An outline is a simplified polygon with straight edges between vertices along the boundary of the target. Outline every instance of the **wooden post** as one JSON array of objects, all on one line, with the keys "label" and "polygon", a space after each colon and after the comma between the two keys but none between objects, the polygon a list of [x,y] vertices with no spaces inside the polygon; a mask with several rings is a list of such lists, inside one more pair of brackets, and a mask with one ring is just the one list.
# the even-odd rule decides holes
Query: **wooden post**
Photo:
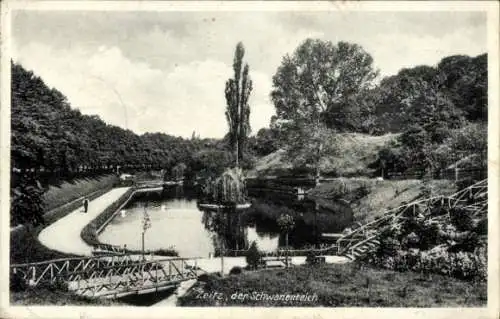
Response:
[{"label": "wooden post", "polygon": [[221,239],[221,253],[220,251],[221,255],[221,278],[224,278],[224,241],[225,240]]},{"label": "wooden post", "polygon": [[141,250],[142,255],[142,259],[144,262],[145,258],[145,245],[144,241],[145,233],[143,230],[142,235],[142,252]]}]

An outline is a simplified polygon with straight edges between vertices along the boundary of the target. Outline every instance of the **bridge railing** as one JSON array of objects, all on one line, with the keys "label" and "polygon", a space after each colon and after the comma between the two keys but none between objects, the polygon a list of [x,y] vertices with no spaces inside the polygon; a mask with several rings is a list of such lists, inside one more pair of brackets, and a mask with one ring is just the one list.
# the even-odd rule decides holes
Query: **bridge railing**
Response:
[{"label": "bridge railing", "polygon": [[[15,264],[11,265],[10,270],[12,274],[25,281],[27,284],[35,286],[42,282],[53,282],[60,280],[67,282],[77,280],[86,280],[104,277],[117,276],[128,274],[140,273],[169,266],[169,274],[171,277],[172,269],[177,269],[177,273],[182,270],[186,273],[192,273],[200,270],[197,266],[197,258],[159,258],[148,256],[145,258],[139,255],[107,255],[109,256],[95,257],[67,258],[34,263],[22,264]],[[176,263],[182,265],[180,270],[178,266],[172,265]]]},{"label": "bridge railing", "polygon": [[[428,215],[435,214],[433,209],[438,202],[442,206],[446,204],[451,208],[467,202],[466,197],[473,199],[480,195],[482,196],[487,195],[487,180],[483,180],[453,194],[448,196],[439,196],[418,200],[386,211],[378,218],[355,229],[337,240],[340,255],[355,246],[357,241],[351,239],[359,238],[358,242],[364,242],[373,236],[375,232],[379,232],[379,227],[385,223],[396,222],[403,216],[408,213],[414,216],[418,214]],[[487,206],[483,204],[478,208],[483,211]]]}]

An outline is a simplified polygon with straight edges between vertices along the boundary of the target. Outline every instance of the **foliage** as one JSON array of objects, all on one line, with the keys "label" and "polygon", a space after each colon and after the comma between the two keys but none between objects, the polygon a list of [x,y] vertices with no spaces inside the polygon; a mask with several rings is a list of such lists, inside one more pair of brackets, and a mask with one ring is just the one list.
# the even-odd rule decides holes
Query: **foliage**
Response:
[{"label": "foliage", "polygon": [[238,266],[234,266],[233,269],[232,267],[229,273],[231,275],[239,275],[243,272],[242,268]]},{"label": "foliage", "polygon": [[319,264],[317,258],[318,254],[317,252],[313,250],[309,250],[307,253],[306,258],[306,264],[309,265],[315,265]]},{"label": "foliage", "polygon": [[357,104],[350,101],[362,89],[367,88],[376,75],[372,66],[373,58],[358,45],[342,42],[335,45],[328,41],[307,39],[295,50],[292,56],[286,55],[273,78],[273,90],[270,95],[276,109],[277,116],[274,121],[287,145],[290,145],[288,158],[298,159],[298,165],[310,164],[314,166],[319,177],[319,161],[328,146],[324,144],[326,137],[339,130],[349,129],[348,119],[356,118],[359,114],[347,108]]},{"label": "foliage", "polygon": [[435,220],[431,218],[407,216],[402,222],[393,224],[382,232],[380,236],[380,245],[376,252],[370,253],[366,256],[365,261],[389,269],[401,271],[415,271],[423,273],[438,273],[463,279],[472,280],[486,280],[486,249],[485,242],[475,230],[481,231],[481,227],[476,226],[475,221],[468,215],[466,211],[459,208],[440,207],[445,210],[439,213],[444,216],[450,215],[450,219]]},{"label": "foliage", "polygon": [[185,163],[181,162],[180,162],[173,167],[171,171],[171,177],[175,180],[180,180],[184,178],[184,175],[187,167]]},{"label": "foliage", "polygon": [[440,274],[468,280],[474,279],[484,281],[487,277],[487,267],[486,250],[481,248],[471,252],[466,252],[462,251],[456,252],[449,252],[445,249],[440,248],[428,251],[421,251],[417,249],[411,250],[398,250],[394,256],[376,257],[372,257],[371,262],[384,268],[399,271],[413,271],[423,273],[436,273]]},{"label": "foliage", "polygon": [[249,75],[249,68],[248,64],[243,65],[243,59],[245,51],[243,45],[240,41],[236,47],[233,64],[234,78],[230,79],[226,82],[225,94],[227,107],[226,113],[226,117],[229,127],[229,143],[235,155],[236,162],[236,166],[239,167],[239,163],[243,158],[244,151],[250,131],[249,117],[250,115],[250,108],[248,102],[249,96],[252,90],[252,81]]},{"label": "foliage", "polygon": [[455,208],[450,210],[451,223],[455,226],[458,231],[469,231],[473,229],[475,227],[474,222],[472,218],[465,209]]},{"label": "foliage", "polygon": [[258,249],[257,245],[255,241],[253,241],[247,251],[246,256],[246,261],[250,269],[257,269],[261,260],[261,255]]},{"label": "foliage", "polygon": [[[348,107],[348,99],[370,84],[377,74],[372,65],[373,58],[358,45],[342,42],[335,45],[328,41],[308,39],[299,45],[292,55],[285,55],[273,79],[273,89],[271,96],[275,106],[278,120],[288,120],[297,122],[306,121],[316,121],[326,114],[333,114],[337,118],[346,115],[344,107]],[[342,126],[334,126],[337,130],[343,130]]]},{"label": "foliage", "polygon": [[277,223],[281,230],[286,233],[290,232],[294,227],[295,226],[295,222],[293,217],[291,215],[287,214],[283,214],[278,218]]},{"label": "foliage", "polygon": [[15,273],[10,272],[9,285],[11,293],[12,292],[17,292],[26,290],[28,288],[28,284],[26,282],[19,273],[13,274]]},{"label": "foliage", "polygon": [[[84,115],[76,109],[72,109],[65,96],[60,92],[47,86],[42,79],[18,64],[12,63],[11,150],[11,165],[14,171],[34,171],[44,187],[55,176],[62,180],[78,177],[92,177],[116,172],[118,165],[120,172],[153,169],[164,169],[169,172],[177,165],[186,164],[185,175],[195,178],[198,173],[204,174],[218,168],[220,158],[231,158],[230,151],[225,149],[222,141],[214,139],[186,139],[161,133],[147,133],[138,135],[129,130],[107,124],[96,115]],[[11,181],[17,182],[17,172]]]},{"label": "foliage", "polygon": [[220,176],[215,179],[207,179],[203,188],[203,193],[206,200],[212,203],[227,204],[241,204],[247,202],[247,195],[245,179],[243,172],[240,168],[234,168],[232,169],[228,169]]},{"label": "foliage", "polygon": [[279,136],[279,132],[276,128],[273,127],[269,128],[263,128],[258,131],[255,137],[250,137],[249,141],[250,147],[254,150],[256,154],[260,156],[264,156],[272,153],[273,152],[278,150],[280,146]]},{"label": "foliage", "polygon": [[41,185],[32,174],[25,174],[18,184],[11,188],[10,223],[11,225],[15,225],[27,223],[30,223],[36,226],[44,223],[43,213],[44,215],[43,190]]}]

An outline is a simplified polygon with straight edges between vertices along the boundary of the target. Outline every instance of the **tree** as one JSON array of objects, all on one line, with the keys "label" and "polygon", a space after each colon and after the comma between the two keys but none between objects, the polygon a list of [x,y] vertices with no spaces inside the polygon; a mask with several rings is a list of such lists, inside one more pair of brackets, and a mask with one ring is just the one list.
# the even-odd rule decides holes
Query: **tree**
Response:
[{"label": "tree", "polygon": [[251,244],[251,245],[246,254],[246,261],[250,269],[257,269],[260,261],[261,259],[260,253],[258,249],[257,245],[255,241],[254,240]]},{"label": "tree", "polygon": [[[325,135],[331,135],[334,130],[345,130],[347,120],[333,121],[333,118],[356,117],[355,111],[349,116],[349,100],[360,91],[369,87],[377,74],[372,65],[373,58],[358,45],[342,42],[335,45],[328,41],[306,39],[295,51],[292,55],[286,55],[273,78],[273,89],[271,96],[277,115],[277,122],[281,123],[282,133],[289,142],[295,141],[303,145],[310,145],[311,138],[314,151],[308,148],[304,149],[305,153],[314,154],[307,160],[315,166],[317,179],[319,175],[319,161],[325,150]],[[288,155],[296,156],[298,152],[294,150]],[[331,127],[326,126],[327,122],[336,124]]]},{"label": "tree", "polygon": [[239,162],[243,159],[244,149],[247,139],[251,129],[249,122],[250,108],[248,102],[249,97],[252,90],[252,81],[249,75],[249,67],[246,63],[242,69],[245,50],[243,45],[240,41],[236,47],[235,54],[233,62],[234,78],[230,79],[226,82],[225,93],[227,106],[225,114],[229,125],[229,143],[235,155],[236,166],[239,167]]},{"label": "tree", "polygon": [[[288,252],[288,242],[289,232],[294,228],[295,224],[294,220],[292,216],[288,214],[283,214],[278,218],[277,223],[281,230],[281,231],[285,233],[285,243],[286,249]],[[288,256],[286,256],[286,265],[288,268]]]}]

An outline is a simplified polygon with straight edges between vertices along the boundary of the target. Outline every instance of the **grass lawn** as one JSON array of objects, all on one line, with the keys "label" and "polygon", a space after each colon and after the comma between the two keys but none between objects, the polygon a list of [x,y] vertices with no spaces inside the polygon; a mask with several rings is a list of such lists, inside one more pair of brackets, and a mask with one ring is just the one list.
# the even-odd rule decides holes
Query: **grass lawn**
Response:
[{"label": "grass lawn", "polygon": [[110,174],[94,178],[86,178],[75,180],[70,182],[66,181],[57,186],[50,186],[47,191],[43,195],[43,201],[47,212],[53,209],[89,194],[100,189],[110,188],[117,182],[118,178],[114,174]]},{"label": "grass lawn", "polygon": [[[450,307],[467,306],[471,307],[486,306],[487,300],[487,284],[462,281],[452,278],[439,275],[422,275],[418,273],[408,272],[403,273],[373,268],[369,266],[361,266],[356,263],[344,264],[294,267],[287,270],[264,270],[229,276],[223,279],[211,275],[204,283],[200,281],[184,296],[179,298],[179,305],[184,306],[285,306],[308,307],[315,306],[338,307]],[[287,294],[291,295],[302,294],[311,301],[261,300],[249,300],[252,296],[263,300],[264,294],[271,296]]]}]

